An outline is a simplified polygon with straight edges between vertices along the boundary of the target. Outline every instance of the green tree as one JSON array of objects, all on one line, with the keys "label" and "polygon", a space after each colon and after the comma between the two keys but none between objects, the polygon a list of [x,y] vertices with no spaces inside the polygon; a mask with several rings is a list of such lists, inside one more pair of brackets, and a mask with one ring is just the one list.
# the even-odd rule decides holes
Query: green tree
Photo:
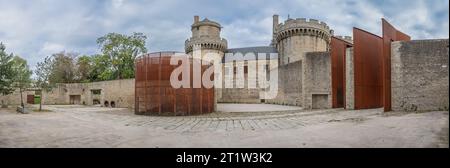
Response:
[{"label": "green tree", "polygon": [[7,54],[5,51],[6,47],[2,44],[4,43],[0,43],[0,94],[5,95],[11,94],[14,90],[13,83],[13,79],[15,75],[13,69],[12,70],[13,62],[13,55],[11,54]]},{"label": "green tree", "polygon": [[98,55],[100,54],[92,56],[92,60],[93,66],[91,70],[90,77],[91,81],[101,81],[114,79],[112,64],[108,56],[104,55]]},{"label": "green tree", "polygon": [[36,76],[37,76],[36,81],[36,87],[40,88],[41,90],[41,99],[39,109],[40,112],[42,109],[42,102],[44,97],[44,92],[48,92],[51,91],[55,84],[51,83],[50,78],[52,73],[53,63],[54,65],[52,57],[46,57],[43,62],[39,62],[37,65],[35,72]]},{"label": "green tree", "polygon": [[90,80],[90,76],[92,69],[92,57],[88,56],[84,55],[86,56],[82,56],[77,59],[77,66],[76,68],[78,73],[77,75],[79,79],[79,81],[84,82],[89,82]]},{"label": "green tree", "polygon": [[[135,75],[134,68],[134,62],[135,58],[139,55],[147,52],[145,45],[147,37],[142,33],[135,33],[129,36],[116,33],[110,33],[106,35],[97,39],[97,42],[100,47],[103,54],[108,57],[108,61],[111,65],[111,69],[107,68],[108,72],[106,72],[100,75],[102,79],[108,78],[111,79],[120,79],[133,78]],[[106,59],[101,57],[100,59]]]},{"label": "green tree", "polygon": [[14,72],[15,75],[13,79],[14,83],[14,87],[19,89],[21,101],[21,106],[24,107],[23,97],[22,95],[23,91],[29,87],[30,87],[31,83],[31,79],[32,71],[30,70],[26,60],[23,59],[18,56],[15,56],[13,59],[13,64],[12,68]]},{"label": "green tree", "polygon": [[51,58],[52,59],[50,81],[52,83],[69,83],[78,82],[77,69],[75,62],[75,60],[77,56],[77,54],[73,53],[60,52],[52,55]]}]

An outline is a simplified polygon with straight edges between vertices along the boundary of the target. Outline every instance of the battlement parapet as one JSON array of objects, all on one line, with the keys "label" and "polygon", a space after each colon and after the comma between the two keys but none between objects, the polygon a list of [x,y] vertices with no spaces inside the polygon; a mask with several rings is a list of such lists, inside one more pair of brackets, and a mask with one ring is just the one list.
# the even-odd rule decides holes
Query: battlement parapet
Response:
[{"label": "battlement parapet", "polygon": [[191,38],[185,41],[185,52],[188,53],[192,52],[194,48],[195,45],[199,45],[201,49],[209,49],[218,50],[224,52],[226,51],[228,47],[227,44],[227,40],[223,38],[212,38],[208,36],[202,36],[200,37],[194,37],[196,38],[191,37]]},{"label": "battlement parapet", "polygon": [[296,19],[289,19],[287,20],[283,23],[278,24],[277,28],[276,29],[276,38],[277,42],[281,41],[283,39],[293,36],[297,35],[304,36],[315,36],[323,39],[329,42],[331,37],[334,33],[325,22],[321,22],[321,21],[314,19],[298,18]]},{"label": "battlement parapet", "polygon": [[283,23],[278,24],[278,30],[288,29],[290,28],[302,26],[303,27],[311,27],[319,29],[328,30],[330,29],[326,23],[315,19],[309,19],[309,20],[305,18],[298,18],[296,19],[289,19],[287,20]]}]

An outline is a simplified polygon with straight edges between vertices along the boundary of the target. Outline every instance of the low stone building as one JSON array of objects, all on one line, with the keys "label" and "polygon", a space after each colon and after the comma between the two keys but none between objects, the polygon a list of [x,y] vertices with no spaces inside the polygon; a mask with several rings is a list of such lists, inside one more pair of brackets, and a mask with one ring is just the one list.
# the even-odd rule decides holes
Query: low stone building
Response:
[{"label": "low stone building", "polygon": [[[104,81],[100,82],[84,83],[56,84],[58,85],[49,92],[44,92],[43,95],[39,89],[29,89],[23,93],[24,102],[28,104],[40,104],[31,99],[33,97],[42,97],[42,104],[49,105],[68,105],[72,104],[77,105],[96,105],[108,107],[113,107],[134,108],[135,91],[135,83],[134,79],[126,79],[122,80]],[[20,104],[20,94],[17,89],[13,94],[5,96],[0,96],[0,101],[12,105],[16,105]]]}]

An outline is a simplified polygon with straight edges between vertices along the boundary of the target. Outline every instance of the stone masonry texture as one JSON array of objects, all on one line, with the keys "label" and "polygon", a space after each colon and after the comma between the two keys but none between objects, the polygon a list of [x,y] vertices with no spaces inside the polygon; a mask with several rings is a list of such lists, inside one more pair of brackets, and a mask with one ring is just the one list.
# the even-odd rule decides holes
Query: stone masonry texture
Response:
[{"label": "stone masonry texture", "polygon": [[303,107],[306,109],[324,109],[331,108],[332,101],[331,90],[331,60],[329,52],[311,52],[306,54],[304,58],[303,77]]},{"label": "stone masonry texture", "polygon": [[391,65],[392,83],[392,109],[395,111],[419,111],[442,110],[449,110],[449,69],[448,65],[449,57],[449,39],[444,40],[417,40],[406,42],[393,42],[392,45]]},{"label": "stone masonry texture", "polygon": [[346,102],[345,107],[347,109],[354,109],[354,78],[353,59],[353,48],[347,48],[346,52],[345,67],[346,72],[345,77],[346,86],[345,91],[346,89],[346,95],[345,100],[346,98],[345,104]]}]

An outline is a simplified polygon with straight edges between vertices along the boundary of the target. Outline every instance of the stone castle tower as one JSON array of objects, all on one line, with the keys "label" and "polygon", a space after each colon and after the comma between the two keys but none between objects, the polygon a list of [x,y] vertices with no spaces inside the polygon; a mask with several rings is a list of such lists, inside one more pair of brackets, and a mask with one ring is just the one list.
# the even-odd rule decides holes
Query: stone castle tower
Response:
[{"label": "stone castle tower", "polygon": [[220,24],[216,22],[208,20],[207,18],[201,21],[199,20],[199,16],[194,16],[194,22],[191,28],[192,33],[192,37],[185,41],[185,52],[189,55],[193,55],[194,46],[199,46],[202,51],[202,56],[209,52],[217,53],[223,57],[225,52],[227,49],[227,39],[221,38],[220,33],[222,28]]},{"label": "stone castle tower", "polygon": [[308,52],[328,51],[329,49],[331,38],[333,35],[333,31],[328,27],[326,23],[313,19],[308,20],[304,18],[293,19],[289,18],[283,23],[278,23],[279,21],[278,15],[273,15],[273,39],[271,45],[277,49],[279,56],[280,65],[283,65],[302,60],[304,54]]},{"label": "stone castle tower", "polygon": [[[206,18],[200,22],[199,16],[194,16],[194,22],[191,27],[192,37],[185,41],[185,51],[187,55],[193,56],[195,49],[201,49],[201,58],[204,59],[207,53],[214,53],[219,55],[219,60],[214,60],[221,62],[228,47],[227,40],[221,37],[220,33],[222,28],[220,24],[216,22],[211,21]],[[222,88],[215,88],[214,95],[215,102],[222,98]],[[217,109],[216,102],[215,104],[215,110]],[[223,78],[223,72],[222,75]]]}]

